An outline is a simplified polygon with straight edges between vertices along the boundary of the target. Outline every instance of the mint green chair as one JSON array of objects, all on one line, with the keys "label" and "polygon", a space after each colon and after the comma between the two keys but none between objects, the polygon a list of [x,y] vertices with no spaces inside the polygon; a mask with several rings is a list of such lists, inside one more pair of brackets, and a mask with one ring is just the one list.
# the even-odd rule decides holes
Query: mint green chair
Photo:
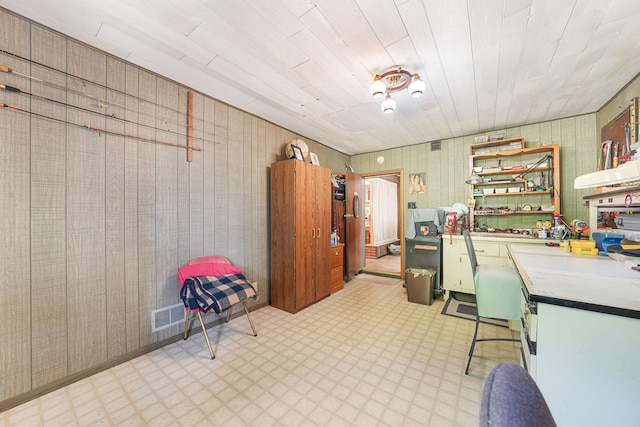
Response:
[{"label": "mint green chair", "polygon": [[[520,342],[520,339],[502,338],[486,338],[478,339],[478,331],[481,317],[508,320],[521,320],[521,310],[520,306],[523,282],[517,270],[512,267],[493,265],[478,265],[476,255],[469,231],[464,229],[463,233],[472,268],[476,300],[476,320],[474,336],[469,352],[469,358],[464,374],[467,375],[476,343],[484,341],[505,341]],[[526,362],[522,345],[519,347],[526,370]]]}]

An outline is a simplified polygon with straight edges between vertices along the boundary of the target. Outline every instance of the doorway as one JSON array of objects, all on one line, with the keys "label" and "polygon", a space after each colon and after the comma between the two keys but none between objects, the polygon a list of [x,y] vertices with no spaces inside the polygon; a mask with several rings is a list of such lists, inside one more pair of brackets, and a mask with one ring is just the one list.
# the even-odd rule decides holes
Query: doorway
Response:
[{"label": "doorway", "polygon": [[[404,217],[402,208],[403,204],[404,182],[402,169],[365,173],[361,174],[365,182],[365,265],[362,272],[384,276],[404,278]],[[380,206],[394,206],[395,210],[380,210]]]}]

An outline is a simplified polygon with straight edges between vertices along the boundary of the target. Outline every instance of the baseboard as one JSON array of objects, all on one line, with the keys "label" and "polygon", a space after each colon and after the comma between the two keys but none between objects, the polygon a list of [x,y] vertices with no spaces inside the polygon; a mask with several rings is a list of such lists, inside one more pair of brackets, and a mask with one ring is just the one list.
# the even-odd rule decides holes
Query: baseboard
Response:
[{"label": "baseboard", "polygon": [[[127,354],[105,362],[94,367],[65,377],[14,397],[0,402],[0,413],[64,387],[91,376],[146,354],[183,339],[183,331],[178,334]],[[220,325],[225,321],[226,315],[206,323],[207,327]],[[250,312],[269,305],[269,302],[262,302],[249,308]],[[190,335],[201,332],[201,326],[195,326],[197,322],[193,322],[193,324]],[[230,317],[233,319],[245,315],[244,310],[238,310]]]}]

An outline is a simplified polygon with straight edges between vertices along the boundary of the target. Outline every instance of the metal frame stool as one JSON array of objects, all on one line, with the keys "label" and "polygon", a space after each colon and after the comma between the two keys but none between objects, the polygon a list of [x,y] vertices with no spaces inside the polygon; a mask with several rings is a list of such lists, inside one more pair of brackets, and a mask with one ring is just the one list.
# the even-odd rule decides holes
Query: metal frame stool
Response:
[{"label": "metal frame stool", "polygon": [[[463,234],[471,263],[476,299],[476,314],[474,335],[469,352],[469,356],[465,371],[465,376],[468,372],[476,343],[484,341],[504,341],[521,343],[519,339],[505,338],[477,338],[480,321],[480,317],[508,320],[521,320],[521,309],[520,305],[523,282],[517,270],[512,267],[484,264],[479,266],[469,231],[464,229]],[[522,346],[519,347],[526,370],[526,361]]]},{"label": "metal frame stool", "polygon": [[180,293],[187,311],[185,318],[185,323],[183,339],[188,339],[193,319],[198,317],[212,360],[215,359],[215,354],[208,335],[204,320],[204,316],[211,314],[221,314],[226,311],[225,324],[230,321],[234,305],[241,303],[251,326],[253,335],[257,337],[257,332],[246,304],[248,298],[258,299],[257,284],[248,282],[242,273],[220,276],[194,276],[186,279]]}]

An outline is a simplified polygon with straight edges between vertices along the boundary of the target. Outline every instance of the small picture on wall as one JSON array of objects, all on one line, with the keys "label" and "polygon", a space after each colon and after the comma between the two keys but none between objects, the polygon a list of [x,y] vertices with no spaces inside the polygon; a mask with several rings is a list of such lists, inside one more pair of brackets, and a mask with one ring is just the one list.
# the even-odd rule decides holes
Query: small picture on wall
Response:
[{"label": "small picture on wall", "polygon": [[426,184],[425,186],[426,178],[426,173],[410,173],[409,176],[409,194],[421,194],[426,192]]}]

